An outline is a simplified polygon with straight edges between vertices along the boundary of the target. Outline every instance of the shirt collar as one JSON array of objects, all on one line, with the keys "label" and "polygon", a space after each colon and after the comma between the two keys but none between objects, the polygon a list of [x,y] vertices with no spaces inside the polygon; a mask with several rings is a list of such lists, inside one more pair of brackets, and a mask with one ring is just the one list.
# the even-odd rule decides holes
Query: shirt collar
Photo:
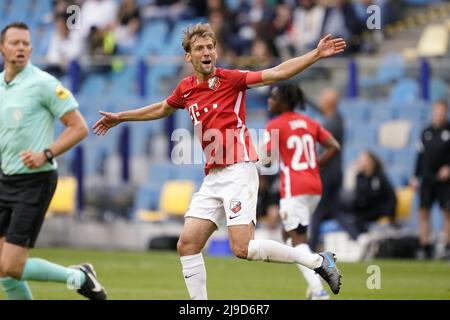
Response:
[{"label": "shirt collar", "polygon": [[0,82],[3,86],[11,86],[16,84],[20,84],[26,77],[30,72],[32,70],[33,66],[31,62],[28,62],[27,66],[20,72],[17,74],[11,82],[7,84],[5,80],[5,71],[3,71],[0,75],[1,75]]}]

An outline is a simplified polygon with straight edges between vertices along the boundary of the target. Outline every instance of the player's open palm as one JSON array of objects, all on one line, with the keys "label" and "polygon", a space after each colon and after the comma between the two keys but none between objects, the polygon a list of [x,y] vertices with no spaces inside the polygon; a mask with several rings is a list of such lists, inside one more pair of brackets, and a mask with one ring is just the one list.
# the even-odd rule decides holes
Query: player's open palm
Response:
[{"label": "player's open palm", "polygon": [[117,125],[121,122],[117,114],[108,112],[100,111],[99,113],[104,116],[102,118],[95,123],[93,127],[94,133],[94,134],[99,135],[105,135],[108,131],[111,128]]},{"label": "player's open palm", "polygon": [[343,38],[338,38],[332,39],[332,35],[328,33],[328,35],[321,39],[317,47],[318,51],[319,51],[320,57],[324,58],[327,57],[343,52],[346,46],[346,44]]}]

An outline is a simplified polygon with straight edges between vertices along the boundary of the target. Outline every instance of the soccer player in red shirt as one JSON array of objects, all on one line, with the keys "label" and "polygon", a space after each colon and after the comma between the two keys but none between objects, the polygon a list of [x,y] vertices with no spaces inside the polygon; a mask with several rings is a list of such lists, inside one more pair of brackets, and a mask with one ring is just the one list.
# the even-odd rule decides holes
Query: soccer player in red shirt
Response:
[{"label": "soccer player in red shirt", "polygon": [[[265,136],[265,152],[260,154],[268,155],[272,158],[272,153],[277,153],[280,161],[280,215],[286,237],[291,239],[293,247],[307,254],[312,254],[307,242],[307,229],[311,216],[315,210],[321,198],[322,186],[319,170],[340,150],[340,145],[334,137],[318,123],[305,115],[294,112],[296,105],[304,111],[305,103],[303,92],[296,84],[286,84],[272,89],[268,102],[269,113],[279,115],[267,124]],[[299,269],[303,274],[309,286],[307,295],[308,299],[321,300],[330,298],[324,289],[318,275],[312,270],[298,263]],[[326,149],[318,158],[316,152],[317,141]],[[274,144],[271,138],[275,129],[278,137]]]},{"label": "soccer player in red shirt", "polygon": [[198,24],[185,31],[182,43],[185,53],[185,60],[193,66],[195,74],[182,80],[170,97],[163,101],[142,108],[116,113],[100,112],[103,116],[93,127],[95,135],[104,135],[111,128],[125,121],[146,121],[159,119],[168,116],[179,109],[185,109],[189,112],[206,157],[205,178],[199,191],[193,196],[178,243],[178,251],[187,288],[192,299],[207,299],[205,266],[201,252],[209,238],[225,218],[227,223],[231,249],[237,257],[255,261],[266,261],[301,264],[311,269],[323,270],[322,275],[336,294],[340,289],[339,273],[331,256],[309,253],[269,240],[254,240],[258,178],[256,166],[257,154],[251,142],[245,122],[245,93],[247,88],[262,85],[266,85],[293,77],[320,59],[340,53],[345,49],[346,43],[342,38],[334,39],[329,34],[319,42],[317,48],[302,56],[290,59],[272,68],[257,72],[247,72],[217,68],[216,38],[209,24]]}]

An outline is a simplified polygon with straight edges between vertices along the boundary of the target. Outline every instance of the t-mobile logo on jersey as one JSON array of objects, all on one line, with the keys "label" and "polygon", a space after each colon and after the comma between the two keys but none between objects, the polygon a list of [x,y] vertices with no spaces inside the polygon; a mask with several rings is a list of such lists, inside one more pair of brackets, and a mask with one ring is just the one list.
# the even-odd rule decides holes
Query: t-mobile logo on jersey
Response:
[{"label": "t-mobile logo on jersey", "polygon": [[212,107],[206,107],[200,108],[198,104],[196,103],[188,107],[189,113],[194,125],[196,125],[201,122],[199,119],[200,116],[218,108],[218,104],[213,104]]}]

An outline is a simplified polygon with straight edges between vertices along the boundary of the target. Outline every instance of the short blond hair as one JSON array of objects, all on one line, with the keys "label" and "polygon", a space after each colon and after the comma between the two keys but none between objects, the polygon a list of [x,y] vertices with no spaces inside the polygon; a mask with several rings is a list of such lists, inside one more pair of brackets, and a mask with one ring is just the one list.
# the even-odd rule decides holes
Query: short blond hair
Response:
[{"label": "short blond hair", "polygon": [[194,40],[198,37],[206,38],[207,37],[211,38],[215,48],[216,44],[216,37],[214,32],[209,24],[209,23],[199,23],[192,27],[188,27],[184,32],[182,41],[182,45],[184,49],[187,53],[191,51],[191,45]]}]

